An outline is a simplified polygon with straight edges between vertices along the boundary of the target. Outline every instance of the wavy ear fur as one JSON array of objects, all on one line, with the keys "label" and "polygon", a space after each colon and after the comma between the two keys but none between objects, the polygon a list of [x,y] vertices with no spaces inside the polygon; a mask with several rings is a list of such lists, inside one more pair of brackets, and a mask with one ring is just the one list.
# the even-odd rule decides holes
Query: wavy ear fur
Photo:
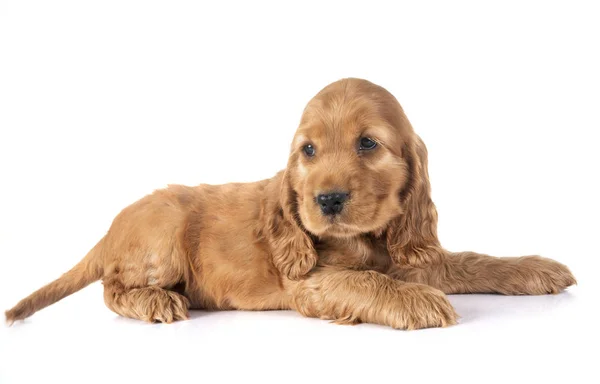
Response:
[{"label": "wavy ear fur", "polygon": [[404,149],[404,156],[409,168],[409,180],[405,189],[400,192],[400,197],[404,212],[391,223],[386,232],[386,238],[388,251],[393,260],[401,266],[422,267],[440,260],[443,255],[444,249],[440,245],[437,235],[437,211],[431,197],[431,189],[429,181],[427,158],[427,150],[425,145],[418,135],[414,134],[414,139],[412,145],[407,145]]},{"label": "wavy ear fur", "polygon": [[317,263],[318,257],[313,245],[312,239],[302,226],[297,215],[297,203],[296,194],[290,184],[287,171],[285,171],[280,179],[281,183],[280,188],[275,187],[279,198],[273,199],[268,204],[266,215],[267,224],[266,237],[271,248],[273,264],[284,276],[296,281],[309,273]]}]

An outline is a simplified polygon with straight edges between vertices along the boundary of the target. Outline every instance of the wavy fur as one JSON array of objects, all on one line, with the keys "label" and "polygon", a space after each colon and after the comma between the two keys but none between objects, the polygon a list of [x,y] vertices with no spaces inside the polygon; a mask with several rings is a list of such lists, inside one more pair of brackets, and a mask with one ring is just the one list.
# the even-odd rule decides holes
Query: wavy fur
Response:
[{"label": "wavy fur", "polygon": [[[397,99],[381,87],[362,79],[344,79],[324,87],[306,106],[294,139],[286,169],[270,179],[247,184],[201,185],[194,187],[175,185],[156,191],[125,208],[114,220],[106,235],[81,262],[63,276],[24,299],[5,313],[9,323],[22,319],[99,279],[103,280],[105,304],[119,315],[151,322],[169,322],[187,319],[189,309],[242,309],[247,310],[294,309],[306,316],[328,319],[340,324],[368,322],[404,329],[446,326],[457,323],[457,315],[446,297],[446,293],[469,293],[534,294],[557,293],[576,282],[565,265],[542,257],[498,258],[472,252],[453,253],[442,248],[437,236],[437,211],[431,199],[426,146],[414,132]],[[334,217],[323,215],[315,199],[318,194],[342,190],[350,196],[340,214]],[[360,149],[360,139],[367,137],[378,143],[373,150]],[[307,156],[302,149],[310,143],[315,150],[315,156]]]}]

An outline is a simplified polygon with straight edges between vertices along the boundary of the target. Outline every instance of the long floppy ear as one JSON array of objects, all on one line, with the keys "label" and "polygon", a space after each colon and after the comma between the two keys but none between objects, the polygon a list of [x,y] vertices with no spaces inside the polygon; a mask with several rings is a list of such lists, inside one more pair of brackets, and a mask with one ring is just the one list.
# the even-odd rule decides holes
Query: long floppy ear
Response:
[{"label": "long floppy ear", "polygon": [[297,280],[308,274],[317,264],[318,257],[313,245],[313,241],[300,222],[297,213],[297,197],[290,183],[288,171],[286,169],[281,180],[280,188],[275,188],[279,198],[272,200],[267,208],[266,218],[267,222],[266,237],[271,248],[273,264],[285,276],[293,280]]},{"label": "long floppy ear", "polygon": [[422,267],[440,260],[445,250],[440,245],[437,234],[437,211],[431,197],[431,189],[429,181],[427,151],[426,146],[418,135],[414,134],[414,140],[405,146],[403,155],[408,164],[409,172],[409,178],[406,188],[402,190],[399,197],[404,211],[400,216],[393,220],[387,230],[386,237],[388,251],[393,260],[401,266]]}]

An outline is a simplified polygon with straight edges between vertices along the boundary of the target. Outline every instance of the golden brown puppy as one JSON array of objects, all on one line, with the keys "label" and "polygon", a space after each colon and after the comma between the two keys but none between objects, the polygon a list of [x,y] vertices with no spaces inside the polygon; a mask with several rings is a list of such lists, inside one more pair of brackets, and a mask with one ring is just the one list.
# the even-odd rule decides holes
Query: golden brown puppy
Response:
[{"label": "golden brown puppy", "polygon": [[147,321],[169,322],[188,318],[188,309],[243,309],[247,310],[294,309],[305,315],[345,323],[368,322],[404,329],[444,326],[456,323],[457,316],[445,293],[469,293],[536,294],[557,293],[576,282],[565,265],[542,257],[498,258],[469,252],[452,254],[441,247],[437,237],[437,213],[430,196],[426,148],[411,126],[397,100],[386,90],[365,80],[343,79],[324,88],[307,105],[294,138],[287,168],[271,179],[246,184],[206,185],[191,187],[176,185],[157,191],[126,208],[117,216],[108,232],[79,264],[60,278],[27,297],[6,313],[8,323],[22,319],[99,279],[103,280],[105,301],[108,307],[120,315]]}]

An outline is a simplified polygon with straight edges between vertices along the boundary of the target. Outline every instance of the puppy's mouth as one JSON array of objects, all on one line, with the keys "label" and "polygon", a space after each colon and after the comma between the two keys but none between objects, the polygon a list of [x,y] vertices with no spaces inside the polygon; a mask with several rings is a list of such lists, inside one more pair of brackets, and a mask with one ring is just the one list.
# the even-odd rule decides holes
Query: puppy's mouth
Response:
[{"label": "puppy's mouth", "polygon": [[320,235],[326,236],[339,237],[351,237],[363,233],[362,229],[356,225],[343,222],[339,215],[334,217],[326,217],[324,221],[327,222],[322,229]]}]

